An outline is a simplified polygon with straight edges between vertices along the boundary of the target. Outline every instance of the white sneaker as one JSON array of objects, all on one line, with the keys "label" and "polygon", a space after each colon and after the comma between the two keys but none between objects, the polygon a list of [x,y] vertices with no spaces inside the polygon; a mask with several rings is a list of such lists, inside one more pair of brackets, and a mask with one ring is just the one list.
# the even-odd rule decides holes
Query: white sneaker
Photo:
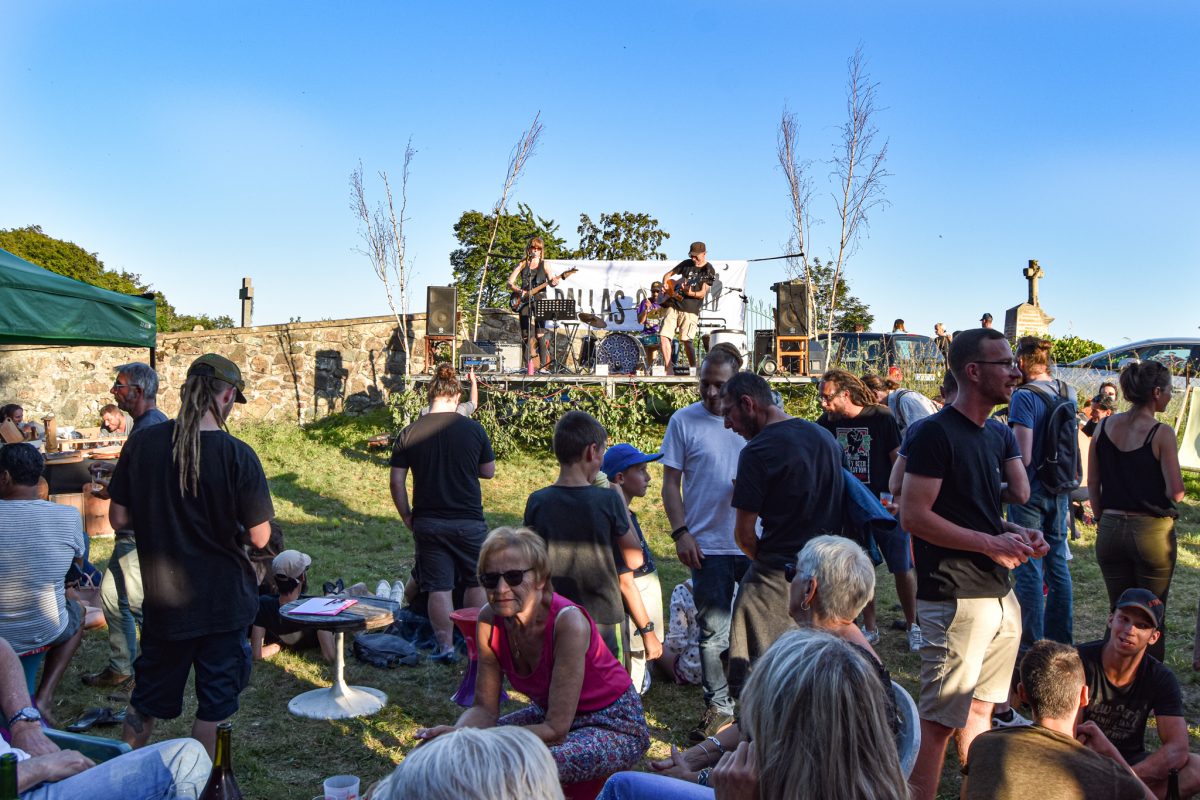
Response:
[{"label": "white sneaker", "polygon": [[918,624],[914,623],[907,631],[908,647],[911,652],[918,652],[923,645],[923,638],[921,630]]},{"label": "white sneaker", "polygon": [[391,589],[389,582],[385,580],[381,580],[378,584],[374,593],[377,597],[388,598],[389,597]]},{"label": "white sneaker", "polygon": [[390,591],[385,593],[391,600],[397,603],[402,603],[404,598],[404,592],[405,586],[402,580],[397,580],[391,587]]},{"label": "white sneaker", "polygon": [[1006,721],[994,716],[992,717],[992,729],[1023,727],[1033,725],[1032,721],[1020,714],[1015,709],[1011,709],[1012,718]]},{"label": "white sneaker", "polygon": [[878,630],[869,630],[864,627],[861,630],[868,643],[872,645],[877,645],[880,641],[880,635]]}]

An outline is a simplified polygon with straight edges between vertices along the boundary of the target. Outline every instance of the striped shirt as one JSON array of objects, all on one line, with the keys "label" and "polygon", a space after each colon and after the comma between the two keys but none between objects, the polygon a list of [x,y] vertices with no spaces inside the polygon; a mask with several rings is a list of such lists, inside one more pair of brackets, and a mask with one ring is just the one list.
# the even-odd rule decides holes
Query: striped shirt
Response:
[{"label": "striped shirt", "polygon": [[68,624],[64,586],[64,579],[73,560],[84,555],[84,536],[81,517],[77,509],[40,500],[0,500],[0,605],[0,635],[20,654],[47,645],[63,633]]}]

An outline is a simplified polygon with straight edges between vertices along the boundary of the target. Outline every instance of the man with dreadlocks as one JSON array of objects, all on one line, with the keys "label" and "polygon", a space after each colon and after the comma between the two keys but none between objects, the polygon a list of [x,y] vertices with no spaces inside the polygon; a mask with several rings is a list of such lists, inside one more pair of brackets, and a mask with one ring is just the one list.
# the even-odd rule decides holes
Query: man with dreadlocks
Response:
[{"label": "man with dreadlocks", "polygon": [[254,450],[225,431],[225,422],[235,402],[246,403],[240,369],[223,356],[208,353],[195,360],[188,370],[176,419],[139,432],[128,441],[110,485],[110,521],[115,529],[135,529],[144,590],[141,654],[134,664],[136,682],[124,724],[123,739],[136,748],[147,744],[156,720],[179,717],[187,678],[194,667],[198,707],[191,735],[213,753],[217,725],[237,711],[239,694],[249,681],[251,658],[245,632],[255,618],[258,604],[254,571],[243,545],[265,546],[269,539],[273,507],[264,472]]}]

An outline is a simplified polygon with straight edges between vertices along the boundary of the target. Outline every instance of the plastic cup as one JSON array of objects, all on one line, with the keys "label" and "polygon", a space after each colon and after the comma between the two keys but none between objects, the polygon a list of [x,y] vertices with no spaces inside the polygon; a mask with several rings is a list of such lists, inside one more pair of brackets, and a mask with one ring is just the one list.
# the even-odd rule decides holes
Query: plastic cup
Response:
[{"label": "plastic cup", "polygon": [[327,800],[358,800],[359,796],[360,782],[358,777],[351,775],[338,775],[327,778],[324,782],[323,789]]}]

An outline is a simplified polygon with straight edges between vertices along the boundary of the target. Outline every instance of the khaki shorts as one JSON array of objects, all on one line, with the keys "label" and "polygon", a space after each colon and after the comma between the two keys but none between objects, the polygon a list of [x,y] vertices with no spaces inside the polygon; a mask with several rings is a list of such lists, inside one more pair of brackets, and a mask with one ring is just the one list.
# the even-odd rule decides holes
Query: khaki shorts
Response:
[{"label": "khaki shorts", "polygon": [[680,340],[685,342],[693,340],[696,336],[698,329],[698,315],[682,311],[674,307],[670,307],[664,317],[660,332],[669,340],[674,338],[677,332]]},{"label": "khaki shorts", "polygon": [[919,718],[957,729],[967,723],[972,699],[993,703],[1001,703],[1007,700],[1021,636],[1020,607],[1012,590],[1004,598],[977,598],[942,601],[918,600],[917,611],[924,643],[921,649],[921,682],[919,702]]}]

